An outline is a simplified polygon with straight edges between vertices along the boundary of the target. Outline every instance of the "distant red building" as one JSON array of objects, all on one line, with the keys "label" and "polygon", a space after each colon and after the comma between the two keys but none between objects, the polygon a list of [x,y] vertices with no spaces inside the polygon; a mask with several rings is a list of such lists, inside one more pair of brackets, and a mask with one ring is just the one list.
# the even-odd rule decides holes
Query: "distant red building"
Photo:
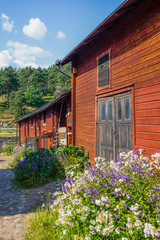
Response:
[{"label": "distant red building", "polygon": [[27,147],[43,148],[50,148],[50,146],[56,146],[60,144],[69,145],[72,141],[72,134],[71,111],[71,91],[67,91],[62,93],[59,97],[28,114],[17,120],[19,124],[19,139],[21,145],[23,144]]}]

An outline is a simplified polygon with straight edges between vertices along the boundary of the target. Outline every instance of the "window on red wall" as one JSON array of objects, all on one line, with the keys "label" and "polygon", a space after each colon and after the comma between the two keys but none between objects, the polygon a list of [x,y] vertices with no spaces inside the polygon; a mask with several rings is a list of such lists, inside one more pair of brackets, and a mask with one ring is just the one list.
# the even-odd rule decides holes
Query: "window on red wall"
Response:
[{"label": "window on red wall", "polygon": [[37,115],[36,117],[36,125],[38,129],[39,127],[39,119]]},{"label": "window on red wall", "polygon": [[44,111],[44,124],[46,124],[46,111]]},{"label": "window on red wall", "polygon": [[31,119],[31,127],[33,127],[33,116]]},{"label": "window on red wall", "polygon": [[97,84],[98,90],[102,90],[101,89],[110,87],[111,75],[110,60],[111,62],[110,58],[110,54],[111,50],[110,48],[109,50],[104,52],[97,57],[98,63],[97,61],[98,65],[98,82]]},{"label": "window on red wall", "polygon": [[99,59],[98,64],[98,87],[101,87],[109,84],[109,53]]},{"label": "window on red wall", "polygon": [[48,116],[50,119],[51,115],[51,109],[49,109],[48,112]]}]

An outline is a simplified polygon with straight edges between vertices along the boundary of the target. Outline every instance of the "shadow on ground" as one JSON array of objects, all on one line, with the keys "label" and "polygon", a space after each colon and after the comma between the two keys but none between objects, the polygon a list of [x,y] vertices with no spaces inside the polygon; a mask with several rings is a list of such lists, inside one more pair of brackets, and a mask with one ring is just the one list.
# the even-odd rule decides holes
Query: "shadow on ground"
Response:
[{"label": "shadow on ground", "polygon": [[51,182],[44,185],[36,188],[26,189],[22,189],[18,188],[12,184],[12,179],[14,178],[14,174],[11,169],[0,169],[0,216],[10,216],[18,214],[29,213],[35,212],[36,209],[41,207],[44,203],[46,205],[48,201],[49,198],[51,202],[52,205],[53,201],[53,195],[55,191],[57,191],[61,190],[61,186],[64,182],[64,180],[59,181],[55,182]]}]

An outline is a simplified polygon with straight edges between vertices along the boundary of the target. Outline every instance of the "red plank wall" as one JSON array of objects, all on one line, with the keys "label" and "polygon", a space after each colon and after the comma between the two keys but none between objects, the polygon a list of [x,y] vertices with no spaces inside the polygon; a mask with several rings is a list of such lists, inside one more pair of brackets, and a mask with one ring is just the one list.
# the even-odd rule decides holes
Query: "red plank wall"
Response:
[{"label": "red plank wall", "polygon": [[[74,119],[75,123],[75,145],[84,146],[90,153],[90,158],[93,159],[96,154],[96,97],[108,96],[112,95],[118,91],[126,91],[125,87],[133,86],[134,90],[135,114],[135,143],[137,146],[147,150],[147,154],[151,154],[160,151],[160,66],[160,6],[159,1],[145,0],[147,1],[140,1],[139,6],[131,11],[128,15],[124,17],[118,22],[114,28],[110,27],[109,32],[104,32],[99,39],[94,41],[80,52],[76,59],[77,69],[78,73],[74,81],[74,93],[75,115]],[[97,89],[97,57],[109,49],[111,49],[111,69],[110,88],[99,91]]]},{"label": "red plank wall", "polygon": [[135,91],[135,114],[136,136],[136,143],[137,147],[145,149],[148,156],[156,152],[160,152],[160,82],[159,84],[155,82],[155,86],[153,81],[151,81],[143,87],[142,84],[137,85],[137,87]]},{"label": "red plank wall", "polygon": [[25,130],[25,120],[21,121],[21,122],[19,126],[19,141],[22,143],[20,144],[25,144],[25,133],[26,135]]},{"label": "red plank wall", "polygon": [[[29,119],[29,137],[34,137],[35,135],[35,116],[31,117]],[[31,124],[31,119],[33,119],[33,127]]]},{"label": "red plank wall", "polygon": [[[47,133],[52,133],[57,130],[59,117],[61,107],[61,103],[63,100],[63,105],[62,112],[61,116],[60,127],[64,127],[66,126],[66,122],[67,106],[71,106],[70,101],[71,101],[70,97],[70,93],[67,97],[63,98],[58,102],[51,106],[47,109],[45,110],[46,114],[46,123],[44,123],[44,111],[41,112],[35,115],[24,120],[20,121],[19,125],[20,141],[21,144],[25,144],[25,137],[39,137],[39,148],[43,148],[44,146],[44,139],[40,137],[42,137],[45,131]],[[53,146],[53,139],[49,137],[46,139],[47,147],[48,149],[52,144]],[[31,119],[33,119],[33,126],[31,126]]]}]

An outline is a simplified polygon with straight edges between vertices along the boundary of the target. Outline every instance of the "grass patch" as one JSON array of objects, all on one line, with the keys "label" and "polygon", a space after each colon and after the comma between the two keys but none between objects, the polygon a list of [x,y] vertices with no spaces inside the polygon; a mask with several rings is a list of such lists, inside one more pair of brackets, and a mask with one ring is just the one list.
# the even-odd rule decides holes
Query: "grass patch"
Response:
[{"label": "grass patch", "polygon": [[54,96],[47,96],[49,95],[45,96],[42,98],[44,102],[44,104],[49,102],[53,100],[54,98]]},{"label": "grass patch", "polygon": [[[12,136],[10,137],[16,136],[16,128],[14,129],[10,128],[12,129],[8,128],[0,128],[0,136],[4,137],[8,137]],[[17,136],[19,136],[19,131],[17,128]]]},{"label": "grass patch", "polygon": [[[8,102],[5,100],[6,101],[2,101],[4,100],[0,101],[0,122],[7,123],[8,125],[14,127],[12,126],[16,126],[14,123],[14,117],[11,113],[10,111]],[[2,134],[4,137],[4,134],[2,131],[0,134]],[[4,133],[6,134],[7,134],[9,133]]]},{"label": "grass patch", "polygon": [[56,230],[57,228],[56,223],[55,225],[56,220],[58,217],[58,212],[55,212],[53,213],[52,209],[44,208],[46,209],[42,209],[38,210],[37,211],[35,215],[31,221],[30,226],[25,236],[25,239],[28,240],[48,240],[52,240],[59,239],[59,237]]}]

